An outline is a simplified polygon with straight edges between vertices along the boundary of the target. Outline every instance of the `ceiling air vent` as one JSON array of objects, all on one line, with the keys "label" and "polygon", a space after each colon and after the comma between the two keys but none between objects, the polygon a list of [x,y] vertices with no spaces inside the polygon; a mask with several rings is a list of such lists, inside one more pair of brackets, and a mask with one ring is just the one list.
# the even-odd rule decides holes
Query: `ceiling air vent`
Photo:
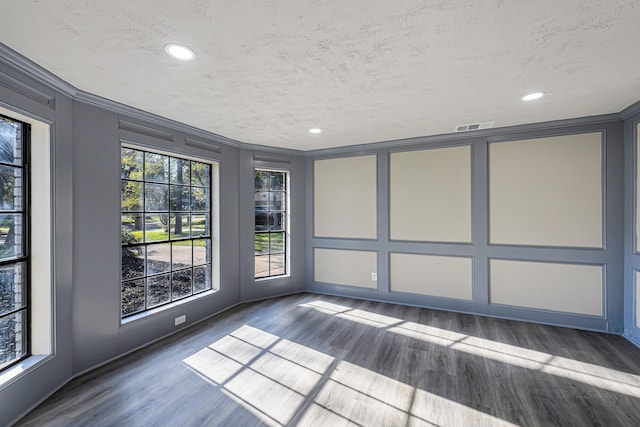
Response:
[{"label": "ceiling air vent", "polygon": [[455,132],[463,132],[479,130],[486,129],[493,127],[493,126],[495,122],[491,122],[475,123],[471,124],[457,125],[455,128]]}]

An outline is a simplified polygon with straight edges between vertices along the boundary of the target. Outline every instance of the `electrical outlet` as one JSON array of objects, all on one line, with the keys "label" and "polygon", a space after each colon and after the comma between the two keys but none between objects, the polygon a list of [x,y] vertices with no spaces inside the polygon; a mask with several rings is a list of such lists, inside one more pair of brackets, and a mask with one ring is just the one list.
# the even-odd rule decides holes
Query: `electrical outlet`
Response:
[{"label": "electrical outlet", "polygon": [[186,315],[181,315],[183,316],[176,317],[175,320],[175,326],[177,326],[185,322],[186,322]]},{"label": "electrical outlet", "polygon": [[371,280],[373,281],[377,281],[377,274],[376,272],[372,272],[371,275]]}]

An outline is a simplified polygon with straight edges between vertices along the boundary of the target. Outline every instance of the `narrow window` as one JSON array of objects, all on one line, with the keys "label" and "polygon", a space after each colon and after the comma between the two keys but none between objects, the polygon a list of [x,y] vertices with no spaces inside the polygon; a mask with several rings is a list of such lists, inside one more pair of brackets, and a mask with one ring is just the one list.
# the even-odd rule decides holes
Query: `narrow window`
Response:
[{"label": "narrow window", "polygon": [[30,286],[29,270],[30,256],[29,213],[29,180],[28,157],[30,125],[0,115],[0,371],[29,356]]},{"label": "narrow window", "polygon": [[284,275],[288,274],[287,268],[288,240],[288,173],[283,171],[261,170],[255,169],[255,278],[259,279]]},{"label": "narrow window", "polygon": [[212,164],[123,146],[121,150],[121,201],[122,283],[121,294],[123,318],[213,289],[212,283],[212,218],[211,214]]}]

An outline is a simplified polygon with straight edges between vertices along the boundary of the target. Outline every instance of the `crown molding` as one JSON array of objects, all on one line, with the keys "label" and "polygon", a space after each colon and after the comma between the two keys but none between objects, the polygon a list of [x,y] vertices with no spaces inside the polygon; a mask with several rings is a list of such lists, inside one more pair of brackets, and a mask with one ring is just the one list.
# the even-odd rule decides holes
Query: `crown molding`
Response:
[{"label": "crown molding", "polygon": [[300,156],[304,152],[296,150],[245,143],[210,132],[120,103],[80,90],[4,44],[0,43],[0,62],[38,82],[76,101],[96,106],[121,115],[168,128],[175,131],[183,132],[191,136],[242,149],[276,153]]},{"label": "crown molding", "polygon": [[123,115],[126,118],[131,118],[139,120],[146,123],[153,124],[165,127],[175,131],[179,131],[197,137],[211,140],[217,143],[221,143],[241,149],[244,143],[179,122],[120,103],[83,91],[78,91],[76,95],[73,99],[76,101],[95,106]]},{"label": "crown molding", "polygon": [[0,42],[0,61],[12,68],[25,74],[36,81],[69,97],[72,98],[76,95],[78,91],[75,87],[24,56],[5,45]]},{"label": "crown molding", "polygon": [[620,116],[622,120],[626,120],[638,114],[640,114],[640,100],[630,105],[624,109],[620,112]]},{"label": "crown molding", "polygon": [[497,136],[506,137],[512,134],[545,130],[549,130],[574,126],[591,125],[621,120],[620,112],[600,115],[566,119],[545,122],[533,123],[465,132],[461,132],[427,136],[402,139],[385,141],[348,146],[336,147],[302,152],[308,157],[321,156],[330,156],[357,152],[364,153],[382,149],[398,148],[424,144],[435,144],[453,141],[469,140],[477,138],[488,138]]},{"label": "crown molding", "polygon": [[208,131],[189,125],[152,113],[83,91],[77,91],[76,95],[72,98],[76,101],[96,106],[121,115],[127,118],[131,118],[139,120],[145,123],[153,124],[167,128],[174,131],[182,132],[191,137],[203,139],[216,144],[222,144],[241,149],[301,156],[305,152],[289,149],[251,144],[239,141]]},{"label": "crown molding", "polygon": [[190,137],[200,138],[216,144],[222,144],[240,149],[289,155],[303,156],[306,152],[297,150],[277,147],[258,145],[239,141],[180,122],[123,104],[89,93],[82,91],[78,91],[73,99],[80,102],[96,106],[122,115],[128,118],[136,119],[146,123],[153,124],[184,133]]},{"label": "crown molding", "polygon": [[307,157],[352,153],[402,147],[421,144],[437,143],[470,138],[487,137],[531,131],[547,130],[561,127],[585,125],[627,119],[640,113],[640,101],[630,105],[620,112],[608,114],[519,125],[468,132],[453,133],[392,140],[306,151],[241,142],[221,135],[179,122],[80,90],[7,46],[0,42],[0,62],[23,73],[38,82],[76,101],[96,106],[121,115],[164,127],[216,143],[251,151]]}]

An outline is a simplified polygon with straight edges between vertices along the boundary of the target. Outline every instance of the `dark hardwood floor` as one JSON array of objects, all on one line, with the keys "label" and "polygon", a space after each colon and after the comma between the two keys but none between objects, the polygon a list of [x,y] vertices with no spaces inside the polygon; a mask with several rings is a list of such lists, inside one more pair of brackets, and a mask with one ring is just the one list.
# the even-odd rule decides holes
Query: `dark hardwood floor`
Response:
[{"label": "dark hardwood floor", "polygon": [[366,301],[310,294],[302,294],[243,305],[72,381],[17,424],[21,426],[253,426],[269,425],[332,426],[348,425],[369,426],[640,426],[640,350],[619,336]]}]

